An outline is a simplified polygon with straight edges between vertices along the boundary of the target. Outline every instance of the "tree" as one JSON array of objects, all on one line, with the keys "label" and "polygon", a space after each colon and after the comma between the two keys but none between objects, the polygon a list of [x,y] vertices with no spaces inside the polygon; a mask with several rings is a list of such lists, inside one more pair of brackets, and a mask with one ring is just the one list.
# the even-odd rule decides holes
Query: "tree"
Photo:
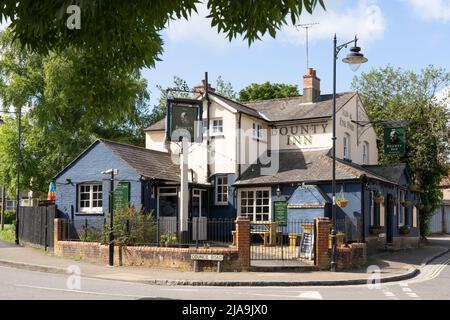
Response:
[{"label": "tree", "polygon": [[293,85],[274,83],[266,82],[262,84],[253,83],[246,87],[239,92],[239,101],[246,101],[265,100],[279,98],[294,97],[299,96],[297,86]]},{"label": "tree", "polygon": [[[447,125],[450,119],[445,100],[438,101],[435,94],[438,90],[450,84],[450,73],[443,69],[430,66],[424,69],[418,74],[408,70],[396,69],[389,66],[373,70],[354,78],[352,85],[360,94],[369,117],[371,121],[388,120],[405,120],[406,152],[402,157],[385,155],[382,146],[379,151],[379,161],[383,164],[390,164],[400,162],[406,163],[414,179],[421,185],[422,192],[422,201],[432,206],[430,211],[420,210],[421,233],[427,235],[429,220],[435,207],[440,203],[441,195],[438,186],[442,178],[448,174],[447,164],[449,153],[448,137],[449,129]],[[383,126],[375,123],[374,127],[378,136],[381,137],[383,133]]]},{"label": "tree", "polygon": [[221,76],[219,76],[216,81],[215,93],[216,92],[225,97],[230,99],[235,100],[237,99],[237,95],[233,88],[232,84],[229,82],[225,82]]},{"label": "tree", "polygon": [[[144,140],[143,126],[148,113],[147,109],[148,95],[146,82],[138,72],[121,69],[107,69],[92,56],[80,50],[70,47],[60,52],[51,52],[47,55],[30,52],[16,43],[11,44],[11,31],[0,32],[0,95],[5,109],[17,109],[26,106],[23,119],[22,178],[22,188],[38,191],[46,191],[49,182],[55,174],[65,166],[96,138],[107,138],[135,144],[143,144]],[[1,127],[0,146],[0,178],[10,189],[14,189],[17,148],[17,128],[14,121],[8,121]]]},{"label": "tree", "polygon": [[[46,54],[50,51],[64,51],[68,46],[80,49],[111,66],[127,67],[132,70],[153,66],[161,53],[163,44],[160,34],[170,21],[183,18],[187,20],[200,1],[196,0],[153,0],[131,2],[119,0],[102,1],[34,0],[3,0],[0,9],[0,23],[9,18],[16,40],[35,51]],[[251,43],[267,33],[274,37],[280,28],[290,22],[295,25],[304,11],[312,13],[318,3],[325,9],[323,0],[294,0],[276,1],[270,0],[242,1],[208,0],[207,5],[212,27],[216,27],[219,32],[224,32],[230,40],[241,34]],[[70,22],[79,17],[80,29],[76,29]],[[80,13],[69,5],[79,5]]]}]

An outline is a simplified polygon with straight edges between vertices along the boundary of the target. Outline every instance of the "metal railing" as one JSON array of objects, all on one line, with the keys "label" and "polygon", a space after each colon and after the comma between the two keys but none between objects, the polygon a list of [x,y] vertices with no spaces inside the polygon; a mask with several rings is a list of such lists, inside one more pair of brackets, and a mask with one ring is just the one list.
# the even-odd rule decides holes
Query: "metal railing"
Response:
[{"label": "metal railing", "polygon": [[[234,219],[220,219],[192,218],[183,223],[176,219],[162,217],[158,219],[141,219],[137,220],[127,219],[123,219],[114,222],[114,244],[119,245],[135,246],[140,245],[167,247],[227,247],[232,245],[235,227],[235,223]],[[66,238],[71,241],[100,242],[104,244],[108,244],[109,234],[109,222],[107,219],[99,220],[84,218],[86,219],[68,220],[63,227]]]}]

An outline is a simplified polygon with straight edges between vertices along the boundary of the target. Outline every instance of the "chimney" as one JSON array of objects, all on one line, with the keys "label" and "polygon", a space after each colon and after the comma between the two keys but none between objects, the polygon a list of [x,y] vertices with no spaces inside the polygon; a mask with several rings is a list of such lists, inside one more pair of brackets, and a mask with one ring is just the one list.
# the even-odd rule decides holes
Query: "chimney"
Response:
[{"label": "chimney", "polygon": [[[194,98],[196,98],[200,95],[205,91],[205,80],[202,80],[202,84],[200,84],[194,87]],[[208,91],[211,92],[215,92],[215,88],[212,88],[210,83],[208,83]]]},{"label": "chimney", "polygon": [[316,70],[313,68],[308,68],[307,70],[307,74],[303,76],[303,91],[304,101],[307,102],[313,102],[316,98],[320,96],[320,80],[316,75]]}]

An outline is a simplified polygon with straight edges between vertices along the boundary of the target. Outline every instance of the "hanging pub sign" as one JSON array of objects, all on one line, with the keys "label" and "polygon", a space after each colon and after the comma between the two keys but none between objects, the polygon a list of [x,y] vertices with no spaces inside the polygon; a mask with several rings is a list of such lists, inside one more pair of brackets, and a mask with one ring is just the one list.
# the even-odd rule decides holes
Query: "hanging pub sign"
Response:
[{"label": "hanging pub sign", "polygon": [[168,99],[167,106],[168,106],[167,111],[166,136],[168,141],[174,141],[178,142],[183,140],[183,138],[187,138],[191,142],[202,142],[203,135],[202,122],[202,101],[198,100],[175,98],[177,99]]},{"label": "hanging pub sign", "polygon": [[281,201],[273,201],[274,212],[274,216],[275,220],[278,224],[278,225],[283,226],[287,225],[287,201],[283,200]]},{"label": "hanging pub sign", "polygon": [[397,155],[402,156],[405,152],[405,127],[384,127],[384,153],[387,155]]}]

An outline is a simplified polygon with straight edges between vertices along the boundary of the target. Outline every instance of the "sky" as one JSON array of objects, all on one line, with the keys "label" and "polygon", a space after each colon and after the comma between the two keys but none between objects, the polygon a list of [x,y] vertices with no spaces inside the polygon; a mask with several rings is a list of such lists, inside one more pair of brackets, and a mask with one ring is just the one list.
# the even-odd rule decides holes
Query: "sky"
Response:
[{"label": "sky", "polygon": [[[351,81],[354,76],[373,69],[389,65],[419,72],[428,65],[450,69],[450,0],[325,0],[326,12],[319,5],[312,15],[305,13],[299,23],[319,23],[309,28],[309,65],[317,70],[317,75],[321,80],[321,93],[332,93],[333,36],[336,32],[338,44],[352,40],[357,33],[361,52],[370,60],[354,73],[347,65],[341,62],[348,52],[345,48],[340,52],[337,67],[337,91],[351,91]],[[305,31],[302,27],[288,26],[279,31],[275,39],[266,36],[249,47],[246,41],[237,39],[230,42],[214,28],[210,26],[205,5],[198,5],[199,14],[194,14],[188,21],[182,20],[171,22],[167,29],[163,31],[164,49],[161,59],[153,69],[143,69],[143,75],[148,81],[148,88],[151,93],[151,105],[156,104],[159,93],[155,86],[160,83],[163,87],[172,86],[174,76],[178,76],[186,80],[191,88],[200,83],[206,70],[213,87],[218,76],[231,83],[236,92],[252,83],[274,82],[298,85],[299,91],[302,92],[302,77],[306,71],[306,56]]]}]

